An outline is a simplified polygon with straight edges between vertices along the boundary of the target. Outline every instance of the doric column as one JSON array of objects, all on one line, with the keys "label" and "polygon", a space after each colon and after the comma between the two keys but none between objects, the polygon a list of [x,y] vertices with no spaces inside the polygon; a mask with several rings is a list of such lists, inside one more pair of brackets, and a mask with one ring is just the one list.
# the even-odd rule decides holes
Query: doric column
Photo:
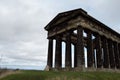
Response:
[{"label": "doric column", "polygon": [[94,54],[93,45],[92,35],[91,31],[87,31],[87,64],[88,62],[87,66],[89,67],[93,67],[94,65],[94,61],[93,63],[94,56],[93,58]]},{"label": "doric column", "polygon": [[74,45],[74,67],[77,67],[77,54],[76,51],[77,53],[76,44],[74,44]]},{"label": "doric column", "polygon": [[55,56],[55,67],[56,69],[60,69],[62,65],[62,58],[61,60],[62,56],[62,52],[61,54],[62,50],[62,45],[61,41],[62,43],[61,38],[62,37],[58,36],[56,38],[56,43]]},{"label": "doric column", "polygon": [[109,68],[109,57],[108,46],[108,42],[106,38],[104,37],[102,37],[102,42],[103,40],[102,44],[103,48],[103,67],[105,68]]},{"label": "doric column", "polygon": [[119,66],[119,70],[120,68],[120,43],[118,43],[118,50],[119,54],[118,59],[119,57],[119,64],[118,62]]},{"label": "doric column", "polygon": [[67,67],[71,68],[72,64],[70,63],[72,63],[71,56],[71,36],[69,32],[67,33],[66,34],[66,53],[65,57],[66,55],[65,62],[65,67]]},{"label": "doric column", "polygon": [[52,64],[53,60],[52,62],[53,59],[53,39],[49,39],[48,51],[48,55],[47,64],[51,69],[52,67],[53,62]]},{"label": "doric column", "polygon": [[114,51],[113,44],[112,40],[108,40],[108,42],[109,54],[110,66],[111,68],[115,68],[115,66],[114,55]]},{"label": "doric column", "polygon": [[117,42],[112,43],[114,44],[114,55],[116,68],[119,68],[120,67],[119,63],[120,63],[119,59],[119,55],[118,44]]},{"label": "doric column", "polygon": [[85,66],[84,63],[85,63],[84,60],[84,49],[83,36],[83,28],[80,26],[78,26],[77,29],[77,42],[76,47],[77,51],[76,49],[77,53],[76,51],[77,55],[77,67],[83,68]]},{"label": "doric column", "polygon": [[97,63],[97,68],[101,68],[102,66],[102,49],[101,40],[101,36],[98,34],[96,34],[96,51]]}]

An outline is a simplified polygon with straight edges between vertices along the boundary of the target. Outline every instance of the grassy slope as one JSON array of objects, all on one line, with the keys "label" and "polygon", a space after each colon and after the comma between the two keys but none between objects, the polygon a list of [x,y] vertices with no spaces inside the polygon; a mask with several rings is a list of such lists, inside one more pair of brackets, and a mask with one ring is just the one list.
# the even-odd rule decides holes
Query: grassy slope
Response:
[{"label": "grassy slope", "polygon": [[21,73],[17,74],[10,75],[2,79],[0,79],[1,80],[120,80],[120,73],[116,73],[104,72],[52,72],[38,71],[22,71]]}]

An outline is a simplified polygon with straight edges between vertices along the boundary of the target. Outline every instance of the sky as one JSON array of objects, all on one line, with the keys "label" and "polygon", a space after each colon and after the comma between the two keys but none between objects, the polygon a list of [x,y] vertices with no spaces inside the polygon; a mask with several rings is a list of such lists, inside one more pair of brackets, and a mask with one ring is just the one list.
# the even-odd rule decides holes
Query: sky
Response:
[{"label": "sky", "polygon": [[0,0],[0,67],[10,68],[17,69],[15,68],[26,69],[38,69],[42,70],[45,68],[47,59],[48,42],[47,37],[47,33],[44,29],[44,28],[58,13],[75,9],[81,8],[87,11],[89,15],[93,16],[95,18],[105,24],[119,33],[120,33],[120,27],[119,21],[120,23],[120,4],[119,6],[120,0]]}]

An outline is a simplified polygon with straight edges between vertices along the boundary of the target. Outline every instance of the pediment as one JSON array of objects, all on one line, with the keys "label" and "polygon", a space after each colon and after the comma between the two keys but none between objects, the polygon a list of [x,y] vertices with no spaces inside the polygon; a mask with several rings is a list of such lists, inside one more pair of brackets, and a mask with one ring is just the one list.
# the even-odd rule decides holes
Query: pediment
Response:
[{"label": "pediment", "polygon": [[87,12],[80,8],[80,9],[73,10],[65,12],[60,13],[49,23],[48,24],[45,28],[46,30],[50,30],[50,29],[55,27],[57,25],[65,22],[66,21],[71,19],[76,16],[81,15],[86,15],[87,13]]}]

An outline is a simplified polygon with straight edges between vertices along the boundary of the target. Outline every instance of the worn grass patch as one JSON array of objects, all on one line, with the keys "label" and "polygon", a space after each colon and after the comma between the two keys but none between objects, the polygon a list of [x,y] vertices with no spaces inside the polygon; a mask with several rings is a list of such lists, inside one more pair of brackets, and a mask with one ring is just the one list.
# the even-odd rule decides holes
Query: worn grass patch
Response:
[{"label": "worn grass patch", "polygon": [[57,71],[59,72],[52,71],[46,72],[48,71],[36,71],[30,70],[32,71],[28,70],[30,71],[21,71],[21,73],[17,74],[15,74],[9,75],[1,79],[0,80],[120,80],[120,73],[110,72],[73,72],[67,71],[69,72]]}]

